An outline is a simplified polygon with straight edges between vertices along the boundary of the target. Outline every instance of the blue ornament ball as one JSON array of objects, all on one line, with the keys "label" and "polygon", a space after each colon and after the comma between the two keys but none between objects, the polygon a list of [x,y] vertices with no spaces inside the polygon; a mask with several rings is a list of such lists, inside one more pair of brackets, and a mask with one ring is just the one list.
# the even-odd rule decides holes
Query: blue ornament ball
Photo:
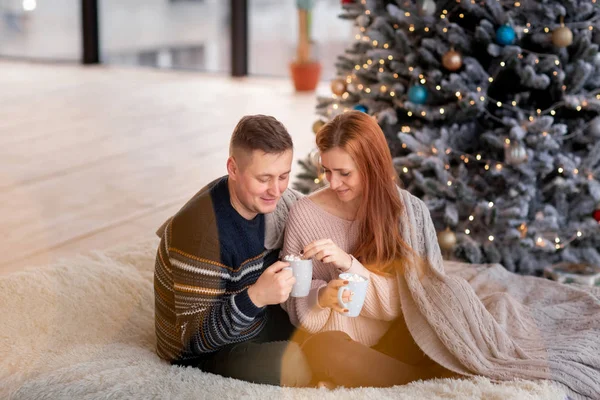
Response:
[{"label": "blue ornament ball", "polygon": [[418,85],[414,85],[409,89],[408,94],[408,98],[412,103],[419,104],[423,104],[426,102],[428,94],[427,90],[425,87]]},{"label": "blue ornament ball", "polygon": [[361,111],[361,112],[366,113],[368,112],[368,108],[366,106],[359,104],[353,107],[355,111],[356,110]]},{"label": "blue ornament ball", "polygon": [[515,31],[511,26],[507,25],[503,25],[497,29],[496,34],[496,40],[498,44],[503,45],[509,45],[513,43],[516,39],[516,35]]}]

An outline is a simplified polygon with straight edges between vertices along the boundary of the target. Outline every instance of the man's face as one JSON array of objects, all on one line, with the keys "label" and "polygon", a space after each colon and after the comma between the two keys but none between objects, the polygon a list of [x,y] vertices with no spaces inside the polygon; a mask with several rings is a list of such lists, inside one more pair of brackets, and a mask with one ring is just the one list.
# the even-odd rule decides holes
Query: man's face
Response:
[{"label": "man's face", "polygon": [[287,189],[293,155],[292,149],[278,154],[267,154],[260,150],[254,150],[251,154],[238,157],[231,157],[228,163],[229,176],[233,183],[231,187],[235,192],[238,204],[244,210],[237,210],[242,214],[263,214],[273,212],[282,193]]}]

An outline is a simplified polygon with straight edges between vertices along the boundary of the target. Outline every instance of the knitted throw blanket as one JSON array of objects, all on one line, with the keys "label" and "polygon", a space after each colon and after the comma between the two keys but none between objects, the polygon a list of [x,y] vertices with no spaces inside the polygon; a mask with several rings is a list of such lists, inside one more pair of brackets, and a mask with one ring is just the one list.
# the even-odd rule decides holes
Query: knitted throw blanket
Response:
[{"label": "knitted throw blanket", "polygon": [[399,192],[406,210],[399,223],[403,238],[424,261],[407,260],[404,275],[398,274],[398,283],[402,310],[409,329],[416,342],[427,355],[446,368],[465,375],[482,375],[497,381],[519,378],[531,380],[544,379],[555,381],[565,387],[573,399],[600,399],[600,288],[566,285],[540,278],[520,276],[509,272],[500,265],[478,265],[443,262],[435,230],[428,210],[423,202],[403,189]]},{"label": "knitted throw blanket", "polygon": [[403,236],[410,246],[427,261],[422,271],[415,259],[399,279],[402,307],[410,331],[423,351],[440,364],[459,373],[482,375],[495,380],[507,380],[515,378],[553,380],[565,386],[573,398],[600,399],[600,292],[598,288],[568,286],[540,278],[520,276],[509,272],[500,265],[473,265],[449,262],[445,269],[438,244],[436,232],[426,205],[406,191],[400,190],[406,212],[400,223]]}]

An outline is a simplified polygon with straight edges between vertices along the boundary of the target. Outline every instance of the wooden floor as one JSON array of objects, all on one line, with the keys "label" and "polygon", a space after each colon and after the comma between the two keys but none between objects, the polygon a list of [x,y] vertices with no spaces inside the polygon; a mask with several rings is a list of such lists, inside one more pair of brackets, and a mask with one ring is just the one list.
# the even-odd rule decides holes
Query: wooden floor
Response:
[{"label": "wooden floor", "polygon": [[[274,115],[286,125],[295,141],[295,159],[302,158],[312,149],[314,142],[311,126],[314,120],[315,93],[296,95],[287,79],[233,78],[194,73],[96,67],[64,66],[0,62],[0,234],[0,275],[32,266],[47,264],[58,258],[152,236],[156,228],[204,184],[224,173],[229,136],[238,119],[245,114],[261,113]],[[300,169],[294,161],[293,175]]]}]

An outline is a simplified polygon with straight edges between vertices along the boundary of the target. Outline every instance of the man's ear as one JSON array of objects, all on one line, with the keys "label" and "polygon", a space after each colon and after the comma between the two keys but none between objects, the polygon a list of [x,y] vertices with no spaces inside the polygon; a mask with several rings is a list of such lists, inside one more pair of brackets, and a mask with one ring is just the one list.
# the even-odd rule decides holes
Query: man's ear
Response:
[{"label": "man's ear", "polygon": [[227,164],[226,164],[229,177],[235,181],[238,173],[239,173],[239,169],[235,160],[231,155],[227,160]]}]

